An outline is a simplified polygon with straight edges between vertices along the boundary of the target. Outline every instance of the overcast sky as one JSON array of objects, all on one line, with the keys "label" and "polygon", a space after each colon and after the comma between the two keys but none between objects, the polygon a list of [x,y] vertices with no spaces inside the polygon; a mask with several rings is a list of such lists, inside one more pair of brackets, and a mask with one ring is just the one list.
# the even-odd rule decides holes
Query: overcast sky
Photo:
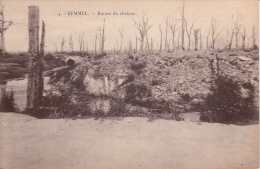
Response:
[{"label": "overcast sky", "polygon": [[[71,33],[74,39],[74,50],[79,50],[78,38],[78,34],[84,32],[84,39],[88,42],[88,46],[90,50],[94,48],[94,42],[96,31],[103,23],[103,19],[106,18],[105,37],[106,35],[105,50],[112,50],[116,44],[116,41],[120,42],[120,38],[118,28],[123,28],[123,47],[131,40],[135,43],[135,36],[139,34],[134,24],[133,19],[138,22],[144,11],[149,18],[149,23],[153,26],[148,33],[148,36],[154,38],[154,46],[156,47],[160,40],[159,24],[161,24],[163,31],[163,38],[165,35],[165,20],[167,16],[176,16],[177,19],[181,19],[180,13],[183,1],[182,0],[154,1],[96,1],[71,1],[67,0],[53,1],[47,0],[43,1],[25,1],[3,0],[2,2],[5,6],[4,11],[6,20],[12,20],[18,24],[13,26],[5,32],[6,46],[6,51],[28,51],[28,6],[33,5],[39,6],[40,10],[40,20],[44,20],[46,24],[46,51],[54,51],[56,47],[60,50],[60,43],[63,37],[65,37],[65,49],[68,48],[68,38]],[[231,16],[240,17],[241,24],[247,29],[247,35],[251,37],[254,24],[258,35],[258,8],[259,10],[258,0],[185,0],[185,16],[189,25],[194,14],[198,15],[198,20],[193,28],[201,28],[205,47],[205,40],[209,29],[212,16],[217,19],[220,25],[218,30],[222,32],[223,38],[226,36],[227,30],[231,28],[232,24]],[[124,15],[113,15],[107,16],[97,15],[98,12],[104,12],[113,14],[113,12],[129,12],[137,14],[128,16]],[[67,14],[67,12],[83,11],[90,15],[76,16]],[[168,36],[171,39],[171,33],[169,29]],[[180,27],[181,23],[179,20],[178,24]],[[187,38],[185,43],[187,46]],[[176,34],[176,39],[179,37]]]}]

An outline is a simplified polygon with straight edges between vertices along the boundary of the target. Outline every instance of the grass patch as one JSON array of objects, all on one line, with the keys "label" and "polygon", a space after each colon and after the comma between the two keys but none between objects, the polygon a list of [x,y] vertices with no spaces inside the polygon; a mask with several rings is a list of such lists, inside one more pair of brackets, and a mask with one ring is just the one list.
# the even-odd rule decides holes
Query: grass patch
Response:
[{"label": "grass patch", "polygon": [[1,97],[0,104],[0,112],[15,112],[17,110],[15,106],[14,99],[14,95],[13,91],[9,91],[11,92],[3,92]]}]

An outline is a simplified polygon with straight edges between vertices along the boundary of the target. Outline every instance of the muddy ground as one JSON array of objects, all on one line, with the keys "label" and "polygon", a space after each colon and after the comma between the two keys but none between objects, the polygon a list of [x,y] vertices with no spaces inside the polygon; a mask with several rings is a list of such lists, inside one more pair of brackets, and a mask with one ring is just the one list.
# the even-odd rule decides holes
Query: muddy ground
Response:
[{"label": "muddy ground", "polygon": [[119,119],[103,119],[96,120],[92,119],[38,119],[26,115],[11,113],[0,113],[0,169],[19,169],[23,168],[30,169],[56,169],[60,168],[65,169],[80,169],[111,168],[115,169],[124,168],[142,168],[147,169],[158,168],[162,169],[165,168],[192,169],[213,168],[246,169],[259,167],[259,125],[238,126],[234,125],[227,125],[215,123],[203,123],[182,121],[164,120],[161,119],[150,122],[145,118],[137,118],[131,117]]}]

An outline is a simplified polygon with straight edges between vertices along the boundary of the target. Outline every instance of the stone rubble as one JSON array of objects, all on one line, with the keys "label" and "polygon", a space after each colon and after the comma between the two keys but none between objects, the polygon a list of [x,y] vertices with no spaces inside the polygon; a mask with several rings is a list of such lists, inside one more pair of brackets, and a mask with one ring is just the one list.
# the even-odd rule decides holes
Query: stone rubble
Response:
[{"label": "stone rubble", "polygon": [[[136,54],[132,56],[122,55],[108,55],[94,62],[86,59],[73,70],[72,76],[73,80],[82,78],[87,91],[91,94],[102,94],[106,95],[106,88],[104,84],[104,77],[108,77],[110,86],[110,91],[109,95],[116,98],[126,98],[126,88],[129,84],[142,85],[147,87],[148,91],[151,91],[151,95],[146,95],[142,98],[135,98],[144,101],[161,101],[170,102],[176,109],[188,111],[192,109],[192,105],[196,105],[203,101],[211,92],[210,90],[213,74],[226,75],[230,76],[242,84],[250,81],[256,89],[256,99],[258,103],[259,83],[259,73],[258,68],[259,66],[258,51],[244,52],[240,51],[230,52],[218,52],[196,51],[189,51],[191,52],[167,53],[163,53],[152,55],[143,56]],[[128,82],[126,78],[119,84],[120,77],[127,77],[131,75],[135,78],[133,80]],[[242,89],[242,92],[246,97],[247,93],[246,89]],[[143,64],[146,65],[139,69],[136,66]],[[97,73],[93,73],[96,65]],[[132,69],[135,64],[136,70]],[[186,95],[186,100],[182,97]]]}]

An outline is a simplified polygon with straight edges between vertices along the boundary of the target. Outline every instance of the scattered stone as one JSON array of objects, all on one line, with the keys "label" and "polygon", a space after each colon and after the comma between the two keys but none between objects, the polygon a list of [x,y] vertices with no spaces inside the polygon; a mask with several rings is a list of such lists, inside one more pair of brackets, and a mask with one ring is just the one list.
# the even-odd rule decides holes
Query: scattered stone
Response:
[{"label": "scattered stone", "polygon": [[251,61],[253,59],[242,56],[240,56],[236,58],[240,59],[238,60],[245,61]]}]

